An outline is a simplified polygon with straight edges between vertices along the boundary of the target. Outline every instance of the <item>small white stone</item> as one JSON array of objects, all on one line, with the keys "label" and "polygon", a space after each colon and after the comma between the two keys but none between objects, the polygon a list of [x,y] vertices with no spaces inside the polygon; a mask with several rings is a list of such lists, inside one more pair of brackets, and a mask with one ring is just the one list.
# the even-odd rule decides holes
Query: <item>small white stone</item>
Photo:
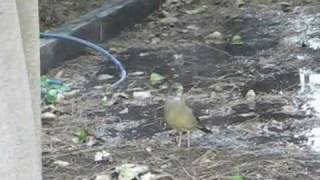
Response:
[{"label": "small white stone", "polygon": [[151,173],[152,172],[147,172],[147,173],[142,175],[140,178],[140,180],[154,180],[158,178],[156,178],[157,176],[156,175]]},{"label": "small white stone", "polygon": [[145,150],[150,153],[152,152],[152,148],[150,147],[146,147]]},{"label": "small white stone", "polygon": [[157,44],[162,40],[160,38],[156,37],[151,39],[151,44]]},{"label": "small white stone", "polygon": [[145,73],[141,71],[139,71],[135,72],[129,73],[129,76],[140,76],[145,74]]},{"label": "small white stone", "polygon": [[177,22],[179,20],[177,18],[173,17],[167,17],[162,19],[161,18],[160,22],[166,24],[173,24]]},{"label": "small white stone", "polygon": [[55,160],[53,164],[57,165],[61,167],[66,167],[70,165],[70,163],[66,161],[56,160],[56,162]]},{"label": "small white stone", "polygon": [[77,89],[67,92],[64,93],[65,98],[70,98],[75,97],[79,92],[80,94],[80,90],[78,89]]},{"label": "small white stone", "polygon": [[100,90],[104,88],[103,86],[94,86],[93,89],[98,90]]},{"label": "small white stone", "polygon": [[249,101],[254,101],[256,96],[255,92],[253,91],[255,90],[250,89],[246,94],[246,99]]},{"label": "small white stone", "polygon": [[116,170],[115,171],[119,173],[119,179],[133,179],[138,177],[140,173],[141,174],[145,174],[148,173],[150,169],[149,168],[148,166],[136,164],[124,164],[116,168]]},{"label": "small white stone", "polygon": [[59,104],[63,104],[65,99],[65,96],[63,94],[59,93],[60,94],[57,94],[56,102]]},{"label": "small white stone", "polygon": [[95,179],[96,180],[111,180],[111,176],[109,175],[97,175]]},{"label": "small white stone", "polygon": [[175,54],[174,57],[176,60],[182,59],[183,58],[183,54]]},{"label": "small white stone", "polygon": [[129,110],[128,112],[128,108],[125,108],[118,113],[120,114],[128,114]]},{"label": "small white stone", "polygon": [[94,159],[95,162],[108,161],[112,160],[111,154],[109,152],[105,151],[100,151],[96,153]]},{"label": "small white stone", "polygon": [[307,43],[311,49],[316,50],[320,49],[320,38],[311,38],[313,39],[309,39],[307,42]]},{"label": "small white stone", "polygon": [[87,146],[91,147],[97,144],[97,141],[95,137],[94,136],[90,136],[89,135],[88,140],[86,144]]},{"label": "small white stone", "polygon": [[142,57],[149,55],[149,53],[147,52],[145,53],[140,53],[139,56]]},{"label": "small white stone", "polygon": [[221,39],[222,38],[222,34],[218,31],[216,31],[212,33],[207,36],[206,37],[206,38],[215,39]]},{"label": "small white stone", "polygon": [[44,120],[53,120],[57,119],[57,115],[54,114],[50,112],[46,112],[42,114],[41,115],[41,119]]},{"label": "small white stone", "polygon": [[151,97],[152,95],[150,91],[140,91],[136,92],[133,92],[133,97],[139,99],[146,99]]},{"label": "small white stone", "polygon": [[206,36],[205,39],[206,43],[211,43],[220,44],[224,42],[224,38],[222,34],[218,31],[216,31]]},{"label": "small white stone", "polygon": [[199,30],[199,27],[194,25],[190,25],[185,28],[192,30],[197,31]]},{"label": "small white stone", "polygon": [[97,80],[99,81],[103,81],[108,80],[113,78],[114,77],[108,74],[100,74],[99,76],[98,74]]}]

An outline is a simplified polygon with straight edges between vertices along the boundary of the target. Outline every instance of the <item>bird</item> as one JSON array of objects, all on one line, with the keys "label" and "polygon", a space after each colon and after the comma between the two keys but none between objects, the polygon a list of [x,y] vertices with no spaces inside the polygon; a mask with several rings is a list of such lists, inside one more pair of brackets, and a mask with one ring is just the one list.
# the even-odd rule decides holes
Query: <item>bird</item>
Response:
[{"label": "bird", "polygon": [[178,147],[181,147],[182,135],[185,131],[187,134],[187,147],[190,147],[190,133],[195,130],[197,129],[201,130],[206,133],[212,133],[211,131],[201,124],[199,118],[194,115],[191,108],[186,104],[185,98],[183,92],[183,88],[182,84],[178,83],[174,83],[169,90],[164,105],[164,118],[169,127],[170,127],[175,130],[179,133]]}]

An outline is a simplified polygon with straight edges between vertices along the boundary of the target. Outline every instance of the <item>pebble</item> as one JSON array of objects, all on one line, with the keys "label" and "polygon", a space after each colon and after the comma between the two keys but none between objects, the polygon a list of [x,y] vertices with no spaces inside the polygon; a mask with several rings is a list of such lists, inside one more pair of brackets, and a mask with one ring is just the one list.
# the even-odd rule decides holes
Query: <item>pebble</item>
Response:
[{"label": "pebble", "polygon": [[41,119],[44,120],[56,120],[57,119],[57,115],[54,114],[50,112],[46,112],[42,114],[41,115]]},{"label": "pebble", "polygon": [[97,80],[99,81],[103,81],[108,80],[113,78],[114,77],[108,74],[100,74],[99,76],[98,74]]},{"label": "pebble", "polygon": [[160,20],[160,22],[164,24],[173,24],[179,21],[178,20],[178,19],[174,17],[167,17]]},{"label": "pebble", "polygon": [[74,97],[81,92],[80,91],[79,89],[77,89],[67,92],[64,93],[64,97],[66,98],[70,98]]},{"label": "pebble", "polygon": [[152,96],[150,91],[140,91],[136,92],[133,92],[133,97],[139,99],[146,99],[151,97]]},{"label": "pebble", "polygon": [[220,31],[216,31],[212,33],[211,33],[205,37],[206,44],[207,43],[211,43],[220,44],[224,42],[224,38],[222,34],[223,33],[218,32]]},{"label": "pebble", "polygon": [[140,76],[145,74],[145,73],[141,71],[139,71],[135,72],[129,73],[129,76]]},{"label": "pebble", "polygon": [[185,28],[192,30],[197,31],[199,30],[199,27],[195,25],[189,25]]},{"label": "pebble", "polygon": [[100,151],[96,153],[94,159],[95,162],[108,161],[112,161],[112,157],[110,153],[106,151]]},{"label": "pebble", "polygon": [[52,163],[61,167],[66,167],[70,165],[70,163],[66,161],[57,160]]},{"label": "pebble", "polygon": [[255,92],[253,91],[255,90],[250,89],[246,94],[246,99],[249,101],[254,101],[256,96]]},{"label": "pebble", "polygon": [[244,6],[245,4],[246,3],[242,0],[237,0],[236,3],[237,7],[240,8]]},{"label": "pebble", "polygon": [[125,108],[118,113],[120,114],[128,114],[129,111],[128,108]]},{"label": "pebble", "polygon": [[112,180],[111,176],[109,175],[97,175],[95,179],[96,180]]}]

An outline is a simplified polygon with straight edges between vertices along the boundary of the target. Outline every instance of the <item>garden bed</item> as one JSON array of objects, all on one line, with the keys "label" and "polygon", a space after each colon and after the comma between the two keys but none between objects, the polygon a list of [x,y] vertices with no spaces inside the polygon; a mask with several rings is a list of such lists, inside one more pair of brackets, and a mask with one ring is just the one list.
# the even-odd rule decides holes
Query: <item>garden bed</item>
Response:
[{"label": "garden bed", "polygon": [[[311,132],[320,125],[317,114],[301,108],[301,103],[297,97],[299,90],[299,68],[313,68],[319,65],[319,54],[309,40],[320,30],[317,18],[320,7],[316,1],[294,1],[288,3],[271,1],[256,1],[232,3],[228,1],[213,1],[209,0],[191,1],[168,0],[163,6],[142,22],[124,31],[104,44],[125,66],[129,74],[127,81],[116,88],[110,88],[110,84],[118,79],[117,71],[111,63],[104,63],[100,55],[90,51],[51,70],[47,74],[49,78],[60,80],[70,87],[71,91],[54,106],[43,106],[43,112],[51,112],[57,116],[53,119],[43,119],[43,149],[44,179],[93,179],[114,175],[115,168],[127,163],[145,165],[150,169],[146,171],[163,179],[236,179],[319,179],[320,160],[317,154],[319,149],[313,147],[317,140]],[[192,134],[191,148],[176,148],[175,133],[163,124],[162,106],[169,86],[173,82],[181,82],[186,89],[188,103],[204,124],[212,130],[214,134],[206,134],[197,131]],[[167,78],[162,84],[155,86],[150,85],[150,76],[154,72]],[[95,154],[103,151],[109,152],[110,156],[106,161],[95,161]],[[309,22],[310,32],[305,33],[304,22]],[[86,134],[84,139],[79,133]]]}]

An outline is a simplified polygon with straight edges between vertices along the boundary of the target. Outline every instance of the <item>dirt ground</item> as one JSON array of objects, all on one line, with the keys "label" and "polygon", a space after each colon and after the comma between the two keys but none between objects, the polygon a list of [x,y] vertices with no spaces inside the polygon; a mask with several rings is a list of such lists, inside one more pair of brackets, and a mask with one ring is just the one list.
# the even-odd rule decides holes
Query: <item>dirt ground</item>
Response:
[{"label": "dirt ground", "polygon": [[40,30],[43,31],[49,30],[53,28],[71,21],[76,19],[88,12],[102,5],[102,4],[107,2],[109,0],[89,0],[91,1],[83,0],[39,0],[40,18]]},{"label": "dirt ground", "polygon": [[[105,64],[95,52],[88,51],[85,55],[65,63],[48,74],[50,78],[62,80],[72,88],[71,93],[66,94],[63,100],[53,106],[43,106],[43,112],[51,111],[58,116],[56,120],[43,120],[43,161],[44,179],[98,179],[111,174],[115,176],[116,167],[128,163],[145,165],[149,168],[148,172],[159,177],[154,179],[204,180],[223,179],[273,179],[277,180],[298,179],[312,180],[320,179],[320,161],[318,151],[314,147],[315,139],[311,140],[310,132],[320,126],[317,114],[302,108],[303,104],[297,95],[299,90],[299,68],[319,66],[319,53],[311,49],[307,41],[319,27],[318,20],[306,21],[311,17],[317,17],[320,3],[312,0],[277,1],[273,0],[262,1],[194,0],[168,0],[164,5],[141,23],[125,31],[104,45],[124,64],[129,74],[127,81],[115,89],[110,89],[110,84],[118,78],[116,70],[111,63]],[[205,134],[199,131],[192,133],[191,148],[177,148],[175,140],[176,134],[164,125],[163,120],[162,106],[168,87],[173,82],[181,82],[186,90],[188,104],[204,124],[213,131],[213,134]],[[151,86],[149,82],[150,73],[157,73],[166,77],[166,82],[157,86]],[[95,163],[95,154],[104,150],[112,155],[107,160]],[[88,131],[88,137],[82,142],[77,141],[77,134],[83,130]],[[310,35],[299,29],[302,23],[309,23],[308,28],[312,29]],[[137,92],[143,92],[146,97],[136,96]]]}]

